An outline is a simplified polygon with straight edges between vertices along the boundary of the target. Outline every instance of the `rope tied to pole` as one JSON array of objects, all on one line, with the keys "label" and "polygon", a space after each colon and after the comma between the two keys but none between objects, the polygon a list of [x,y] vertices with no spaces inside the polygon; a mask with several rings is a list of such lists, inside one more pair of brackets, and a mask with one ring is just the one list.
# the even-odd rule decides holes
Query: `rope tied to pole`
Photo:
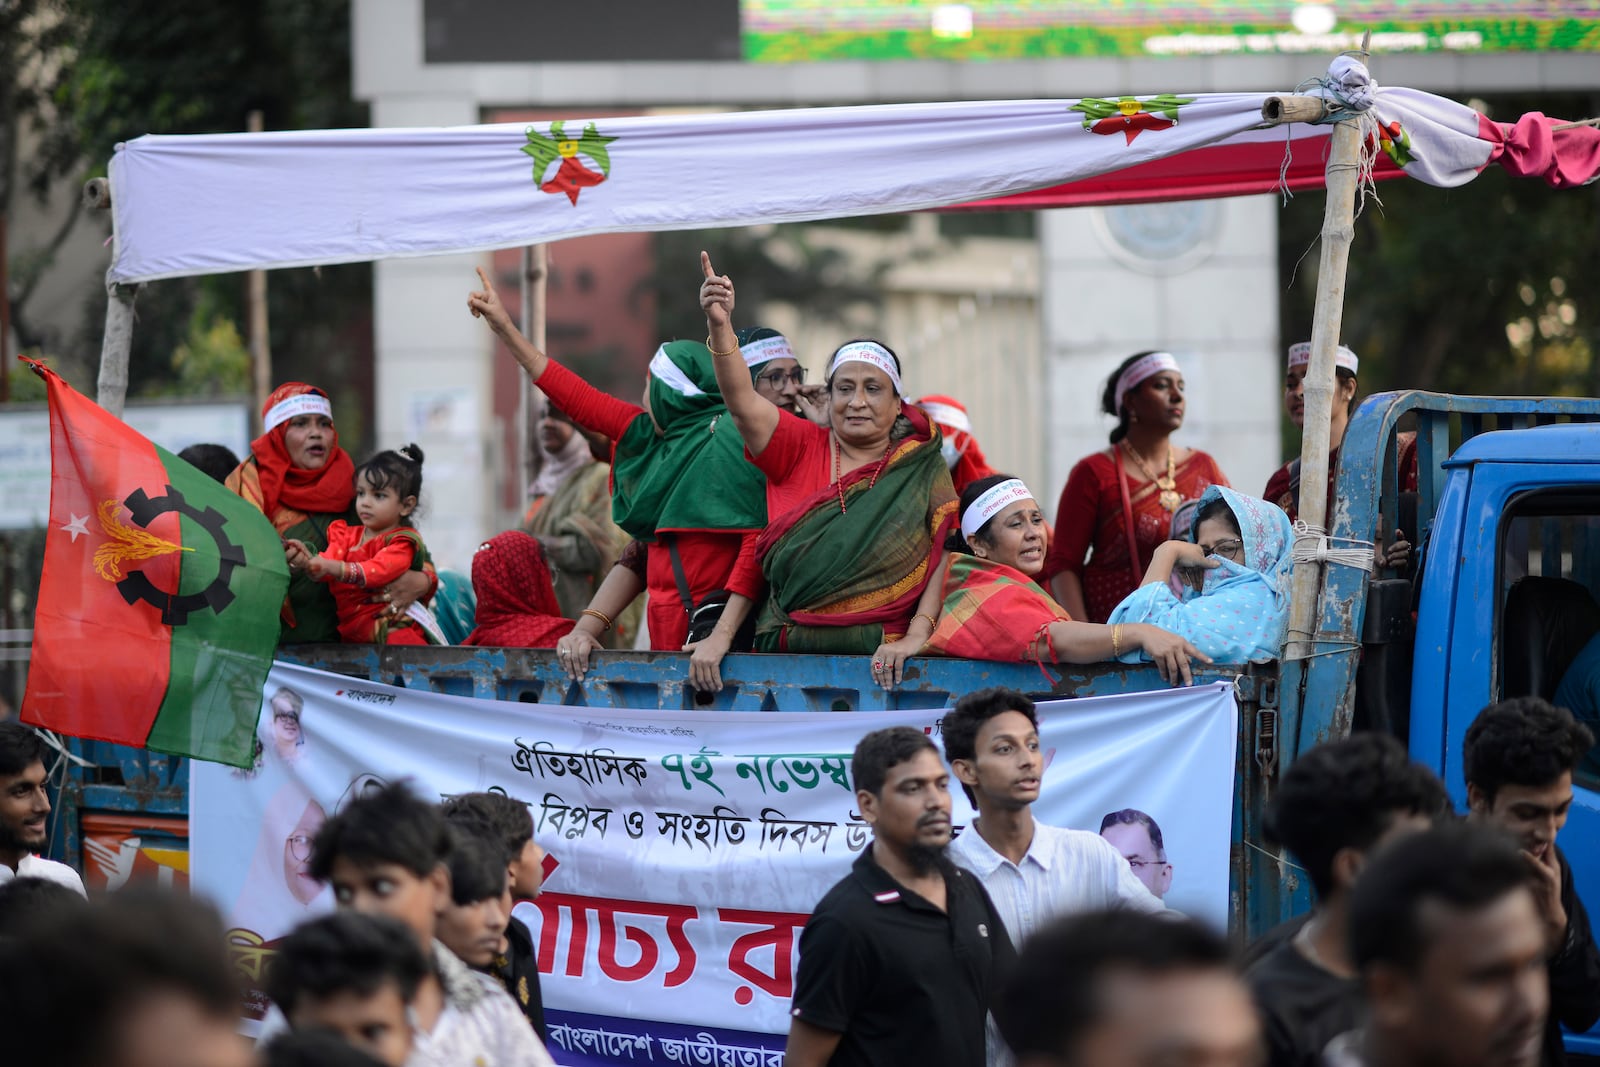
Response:
[{"label": "rope tied to pole", "polygon": [[[1331,537],[1322,527],[1310,525],[1301,519],[1294,522],[1295,538],[1291,550],[1294,563],[1312,563],[1344,566],[1370,572],[1374,566],[1376,545],[1372,541]],[[1338,542],[1353,547],[1334,547],[1334,542]]]},{"label": "rope tied to pole", "polygon": [[[1369,196],[1381,208],[1383,203],[1377,193],[1373,173],[1380,148],[1379,123],[1372,111],[1380,88],[1365,64],[1366,52],[1358,50],[1336,55],[1324,76],[1306,80],[1296,87],[1296,93],[1324,99],[1326,109],[1321,117],[1307,120],[1314,126],[1353,121],[1359,133],[1360,150],[1355,168],[1357,172],[1357,201],[1354,217],[1360,217]],[[1288,160],[1285,161],[1282,181],[1286,182]],[[1339,169],[1336,164],[1329,169]]]}]

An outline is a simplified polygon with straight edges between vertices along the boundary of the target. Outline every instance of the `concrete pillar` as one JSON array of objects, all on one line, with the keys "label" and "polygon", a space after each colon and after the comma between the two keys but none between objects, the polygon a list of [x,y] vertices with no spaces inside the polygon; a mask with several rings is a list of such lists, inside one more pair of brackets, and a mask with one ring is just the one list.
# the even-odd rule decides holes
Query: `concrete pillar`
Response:
[{"label": "concrete pillar", "polygon": [[[392,448],[413,440],[425,449],[424,488],[419,528],[438,566],[467,571],[476,546],[493,531],[493,478],[500,465],[516,458],[495,455],[491,443],[499,440],[493,420],[490,365],[493,351],[487,329],[465,310],[465,297],[478,284],[473,267],[488,264],[487,256],[460,255],[378,261],[374,266],[377,445]],[[373,101],[373,126],[462,126],[478,121],[478,105],[467,95],[382,96]]]}]

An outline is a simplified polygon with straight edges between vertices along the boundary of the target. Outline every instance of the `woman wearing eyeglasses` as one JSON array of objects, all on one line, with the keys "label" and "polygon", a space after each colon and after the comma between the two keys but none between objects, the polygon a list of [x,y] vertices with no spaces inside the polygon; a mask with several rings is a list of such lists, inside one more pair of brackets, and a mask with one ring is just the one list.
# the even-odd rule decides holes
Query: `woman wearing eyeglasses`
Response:
[{"label": "woman wearing eyeglasses", "polygon": [[[1287,627],[1293,531],[1287,516],[1278,506],[1215,484],[1202,494],[1193,527],[1193,542],[1169,540],[1157,548],[1141,586],[1111,612],[1111,625],[1152,624],[1182,637],[1214,661],[1231,664],[1274,659],[1281,654]],[[1137,662],[1143,657],[1135,650],[1120,655],[1123,662]]]},{"label": "woman wearing eyeglasses", "polygon": [[1139,652],[1156,664],[1164,679],[1174,685],[1192,682],[1192,661],[1206,659],[1184,639],[1152,625],[1111,626],[1074,620],[1035,581],[1044,566],[1047,528],[1037,502],[1022,481],[1007,475],[993,475],[973,481],[961,494],[961,526],[945,544],[950,556],[942,577],[942,598],[934,629],[920,653],[997,661],[1090,663],[1113,660],[1124,648]]},{"label": "woman wearing eyeglasses", "polygon": [[[478,270],[483,288],[468,295],[468,310],[485,321],[535,383],[578,424],[615,442],[612,466],[612,520],[632,537],[646,543],[647,616],[652,649],[693,652],[690,681],[698,690],[720,689],[720,666],[763,586],[754,550],[756,535],[768,524],[763,474],[744,457],[743,443],[718,389],[710,351],[697,341],[671,341],[660,346],[651,362],[641,406],[603,394],[541,351],[519,332],[482,269]],[[613,567],[570,632],[556,644],[558,660],[571,677],[581,678],[602,635],[613,627],[618,612],[641,591],[626,568]],[[786,339],[771,333],[735,350],[754,381],[781,359],[796,365]],[[718,600],[725,602],[712,635],[690,647],[688,643],[690,613]]]}]

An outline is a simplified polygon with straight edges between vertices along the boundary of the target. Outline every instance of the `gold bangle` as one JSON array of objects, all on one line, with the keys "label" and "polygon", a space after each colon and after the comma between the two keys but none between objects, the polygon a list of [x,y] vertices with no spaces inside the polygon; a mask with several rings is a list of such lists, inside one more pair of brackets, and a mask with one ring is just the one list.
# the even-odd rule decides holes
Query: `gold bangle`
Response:
[{"label": "gold bangle", "polygon": [[1123,624],[1118,623],[1112,626],[1112,647],[1113,659],[1120,659],[1121,651],[1121,636]]},{"label": "gold bangle", "polygon": [[713,357],[719,358],[732,356],[738,354],[741,350],[737,344],[731,349],[724,351],[720,351],[716,350],[712,342],[712,337],[708,334],[705,344]]},{"label": "gold bangle", "polygon": [[608,631],[613,627],[612,619],[601,612],[591,608],[586,608],[581,611],[580,615],[592,617],[600,621],[603,625],[602,633]]},{"label": "gold bangle", "polygon": [[930,628],[930,633],[937,628],[937,623],[935,619],[926,613],[919,613],[914,615],[911,621],[914,623],[918,618],[923,618],[928,620]]}]

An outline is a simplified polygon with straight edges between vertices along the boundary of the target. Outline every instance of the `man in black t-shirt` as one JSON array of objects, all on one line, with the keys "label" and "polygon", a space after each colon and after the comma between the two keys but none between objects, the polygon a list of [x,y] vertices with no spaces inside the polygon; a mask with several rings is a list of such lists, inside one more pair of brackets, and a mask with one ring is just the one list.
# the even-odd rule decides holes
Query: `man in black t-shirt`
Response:
[{"label": "man in black t-shirt", "polygon": [[786,1057],[787,1067],[905,1064],[921,1067],[982,1067],[985,1061],[985,1026],[990,999],[1015,959],[1011,942],[984,888],[973,875],[954,866],[943,855],[951,837],[949,780],[938,751],[925,734],[907,726],[871,732],[856,747],[851,766],[861,816],[874,827],[874,838],[847,875],[822,898],[802,932]]},{"label": "man in black t-shirt", "polygon": [[1317,893],[1317,906],[1304,925],[1253,964],[1245,975],[1260,1009],[1272,1067],[1317,1067],[1327,1043],[1358,1024],[1363,997],[1348,950],[1348,906],[1350,893],[1371,851],[1393,838],[1428,827],[1449,807],[1445,788],[1428,769],[1410,760],[1402,745],[1387,735],[1364,733],[1309,749],[1288,768],[1268,811],[1268,832],[1295,857]]},{"label": "man in black t-shirt", "polygon": [[1548,951],[1549,1010],[1540,1061],[1546,1067],[1566,1064],[1561,1025],[1581,1033],[1600,1021],[1600,959],[1584,905],[1576,893],[1571,866],[1556,845],[1556,835],[1565,824],[1573,801],[1572,774],[1594,743],[1593,734],[1567,711],[1534,696],[1494,703],[1480,712],[1465,735],[1462,767],[1467,786],[1469,820],[1504,830],[1518,837],[1544,925]]}]

